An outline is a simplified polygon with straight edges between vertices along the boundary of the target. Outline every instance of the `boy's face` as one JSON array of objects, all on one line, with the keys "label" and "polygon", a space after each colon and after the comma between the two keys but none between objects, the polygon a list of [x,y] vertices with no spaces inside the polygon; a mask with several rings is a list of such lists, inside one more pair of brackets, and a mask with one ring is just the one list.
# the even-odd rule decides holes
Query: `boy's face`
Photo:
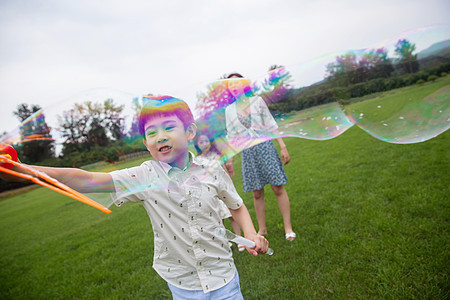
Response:
[{"label": "boy's face", "polygon": [[196,125],[192,124],[185,130],[183,123],[176,115],[162,115],[149,119],[145,125],[145,136],[144,143],[154,159],[164,162],[174,167],[184,169],[188,161],[188,141],[195,137]]}]

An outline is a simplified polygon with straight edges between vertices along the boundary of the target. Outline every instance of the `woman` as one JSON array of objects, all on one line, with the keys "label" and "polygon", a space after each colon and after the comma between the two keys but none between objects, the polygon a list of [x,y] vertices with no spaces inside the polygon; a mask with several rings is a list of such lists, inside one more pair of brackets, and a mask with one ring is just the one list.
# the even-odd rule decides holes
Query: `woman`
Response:
[{"label": "woman", "polygon": [[[256,145],[242,151],[242,173],[244,192],[252,191],[259,228],[258,234],[263,235],[267,234],[265,215],[264,185],[270,184],[277,198],[280,211],[283,217],[286,239],[290,241],[294,240],[296,236],[291,226],[289,198],[284,187],[288,180],[283,166],[290,162],[290,156],[284,143],[277,133],[277,125],[265,103],[260,97],[253,96],[249,80],[245,79],[238,72],[228,75],[228,90],[236,100],[226,108],[227,136],[231,144],[242,146],[246,142],[252,143]],[[270,139],[275,137],[280,147],[281,160],[272,141],[261,142],[265,137]],[[229,169],[232,164],[230,160],[226,163]]]}]

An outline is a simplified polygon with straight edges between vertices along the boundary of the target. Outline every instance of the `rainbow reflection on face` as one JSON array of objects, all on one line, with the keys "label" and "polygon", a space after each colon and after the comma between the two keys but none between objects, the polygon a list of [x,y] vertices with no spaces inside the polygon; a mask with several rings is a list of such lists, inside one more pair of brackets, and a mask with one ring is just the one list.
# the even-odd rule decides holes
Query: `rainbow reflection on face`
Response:
[{"label": "rainbow reflection on face", "polygon": [[241,78],[233,77],[235,78],[230,78],[226,80],[226,84],[229,92],[237,99],[244,96],[244,97],[248,95],[251,91],[251,82],[249,79]]},{"label": "rainbow reflection on face", "polygon": [[150,95],[142,97],[142,108],[140,112],[139,119],[139,127],[143,135],[145,131],[144,127],[146,122],[154,116],[167,115],[175,115],[183,124],[185,128],[194,123],[194,119],[191,111],[187,103],[177,98],[169,96],[155,96]]}]

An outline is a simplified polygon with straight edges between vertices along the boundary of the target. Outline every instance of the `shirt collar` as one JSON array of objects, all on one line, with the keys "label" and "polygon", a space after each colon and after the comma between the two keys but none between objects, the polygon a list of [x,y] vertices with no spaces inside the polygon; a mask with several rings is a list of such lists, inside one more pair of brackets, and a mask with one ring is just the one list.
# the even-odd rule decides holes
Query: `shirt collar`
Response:
[{"label": "shirt collar", "polygon": [[180,171],[184,171],[188,170],[191,166],[192,164],[196,164],[195,159],[195,155],[191,152],[189,150],[188,155],[189,153],[189,159],[187,164],[185,168],[182,170],[176,167],[173,167],[168,164],[163,162],[159,162],[162,168],[166,174],[170,177],[173,173],[177,173]]}]

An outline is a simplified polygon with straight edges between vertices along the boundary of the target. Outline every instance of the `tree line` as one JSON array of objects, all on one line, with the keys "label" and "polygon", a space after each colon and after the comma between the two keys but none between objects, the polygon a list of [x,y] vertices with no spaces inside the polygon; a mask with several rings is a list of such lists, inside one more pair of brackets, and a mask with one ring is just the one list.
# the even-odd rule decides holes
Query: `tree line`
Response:
[{"label": "tree line", "polygon": [[[13,113],[21,121],[20,132],[20,140],[14,146],[23,162],[32,164],[37,163],[55,166],[80,166],[100,161],[106,161],[113,162],[119,160],[120,156],[144,149],[138,143],[134,143],[138,134],[137,128],[137,118],[133,118],[133,124],[130,130],[126,133],[123,114],[124,106],[116,104],[113,99],[109,98],[99,102],[76,103],[70,108],[57,117],[58,121],[58,128],[51,128],[47,125],[44,112],[39,105],[21,103]],[[62,138],[59,154],[56,155],[56,143],[52,134],[52,130],[57,130]]]},{"label": "tree line", "polygon": [[335,60],[326,66],[325,77],[323,81],[307,87],[291,88],[289,84],[290,74],[281,67],[273,76],[278,76],[280,80],[273,79],[269,82],[275,82],[276,85],[265,84],[262,95],[273,112],[281,112],[285,113],[295,110],[300,110],[319,105],[337,101],[343,104],[349,103],[350,99],[364,96],[373,93],[390,90],[414,84],[434,80],[440,76],[446,76],[450,69],[450,57],[437,57],[432,68],[426,67],[422,68],[415,52],[416,45],[405,39],[399,39],[395,46],[396,57],[389,58],[386,48],[372,49],[360,53],[356,52],[348,52],[335,58]]}]

